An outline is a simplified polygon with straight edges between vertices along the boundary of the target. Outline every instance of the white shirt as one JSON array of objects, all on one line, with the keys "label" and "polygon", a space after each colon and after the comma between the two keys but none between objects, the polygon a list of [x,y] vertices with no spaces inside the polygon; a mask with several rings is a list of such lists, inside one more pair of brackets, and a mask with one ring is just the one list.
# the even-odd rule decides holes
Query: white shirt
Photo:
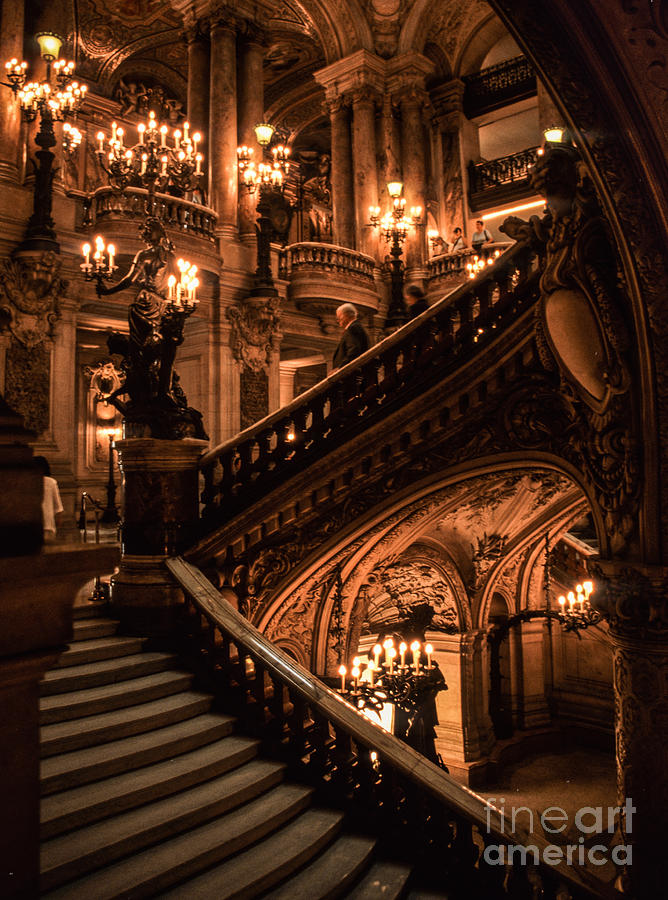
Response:
[{"label": "white shirt", "polygon": [[57,481],[53,478],[49,476],[43,476],[43,499],[42,504],[43,524],[44,532],[51,532],[54,536],[56,532],[56,525],[55,516],[63,511],[63,507],[60,496]]}]

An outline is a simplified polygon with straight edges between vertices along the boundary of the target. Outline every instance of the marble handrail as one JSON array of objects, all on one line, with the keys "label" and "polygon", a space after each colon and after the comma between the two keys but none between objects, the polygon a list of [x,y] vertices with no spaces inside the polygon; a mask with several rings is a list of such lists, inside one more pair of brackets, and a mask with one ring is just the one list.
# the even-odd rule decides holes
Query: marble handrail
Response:
[{"label": "marble handrail", "polygon": [[320,269],[339,272],[347,276],[360,276],[373,281],[373,274],[376,263],[372,257],[354,250],[331,244],[312,242],[301,242],[289,245],[281,250],[279,256],[279,277],[286,280],[299,270]]},{"label": "marble handrail", "polygon": [[[155,214],[166,226],[213,241],[217,215],[214,210],[188,200],[161,193],[155,194],[156,208]],[[130,187],[120,192],[107,185],[97,189],[87,200],[88,217],[84,219],[84,225],[95,225],[102,219],[123,219],[132,218],[141,219],[145,214],[145,205],[148,194],[145,189]]]}]

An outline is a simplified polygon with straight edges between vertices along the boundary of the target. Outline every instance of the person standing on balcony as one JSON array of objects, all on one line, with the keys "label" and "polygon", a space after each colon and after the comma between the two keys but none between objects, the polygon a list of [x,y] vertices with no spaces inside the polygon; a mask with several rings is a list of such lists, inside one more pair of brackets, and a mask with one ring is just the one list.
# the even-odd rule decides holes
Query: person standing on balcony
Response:
[{"label": "person standing on balcony", "polygon": [[416,284],[409,284],[404,289],[404,299],[407,309],[407,315],[409,320],[414,319],[429,308],[425,295],[421,288]]},{"label": "person standing on balcony", "polygon": [[490,232],[484,225],[484,221],[480,220],[476,222],[476,230],[473,234],[471,240],[472,249],[478,254],[482,253],[486,258],[487,254],[487,250],[483,250],[484,246],[493,242],[493,238]]},{"label": "person standing on balcony", "polygon": [[461,227],[454,227],[449,253],[454,253],[466,249],[466,244]]},{"label": "person standing on balcony", "polygon": [[334,354],[333,361],[334,370],[342,367],[355,358],[359,356],[369,348],[370,342],[367,333],[362,325],[357,321],[358,313],[354,305],[350,303],[344,303],[336,309],[336,318],[339,325],[343,330],[343,334]]}]

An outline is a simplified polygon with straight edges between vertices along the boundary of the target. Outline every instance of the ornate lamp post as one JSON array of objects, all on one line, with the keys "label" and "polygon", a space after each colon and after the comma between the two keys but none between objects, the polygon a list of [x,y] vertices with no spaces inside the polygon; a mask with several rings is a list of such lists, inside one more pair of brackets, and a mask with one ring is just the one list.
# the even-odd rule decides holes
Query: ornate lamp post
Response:
[{"label": "ornate lamp post", "polygon": [[[75,115],[85,97],[87,88],[73,80],[74,64],[58,57],[63,40],[57,35],[47,32],[36,34],[42,59],[46,62],[46,77],[41,81],[26,82],[27,72],[27,63],[13,59],[5,63],[6,86],[10,87],[19,101],[24,118],[30,123],[39,116],[40,126],[35,141],[39,148],[36,154],[33,212],[28,224],[27,234],[19,249],[24,250],[59,250],[52,215],[52,185],[55,172],[53,167],[54,157],[53,149],[57,143],[53,123]],[[64,133],[64,145],[67,150],[73,150],[81,139],[80,132],[68,125]]]},{"label": "ornate lamp post", "polygon": [[[258,193],[257,212],[258,216],[257,233],[257,264],[252,295],[273,296],[276,292],[271,273],[271,217],[270,219],[272,193],[282,193],[284,189],[284,180],[289,170],[289,147],[284,144],[278,144],[271,149],[272,158],[269,162],[260,161],[257,166],[252,158],[253,148],[244,145],[237,148],[238,168],[242,188],[251,194]],[[275,131],[274,127],[268,124],[260,124],[255,127],[256,138],[263,151],[269,146]]]},{"label": "ornate lamp post", "polygon": [[98,295],[112,294],[134,285],[139,289],[128,310],[129,335],[113,333],[108,340],[110,352],[124,356],[122,367],[125,377],[122,385],[103,399],[115,406],[124,416],[126,433],[164,439],[176,439],[187,436],[205,437],[200,414],[189,406],[173,367],[177,348],[182,343],[185,322],[197,307],[197,267],[182,259],[176,259],[173,246],[156,214],[156,192],[170,183],[184,190],[193,188],[202,172],[203,155],[197,148],[202,139],[199,133],[191,134],[188,122],[170,135],[167,125],[160,125],[151,110],[147,122],[138,124],[138,142],[126,147],[124,129],[113,122],[110,139],[99,131],[97,153],[111,185],[121,192],[131,184],[147,188],[146,217],[139,229],[146,247],[137,253],[127,274],[116,283],[106,284],[118,267],[115,263],[116,248],[99,235],[94,238],[94,246],[84,242],[82,249],[84,260],[80,267],[86,281],[95,281]]},{"label": "ornate lamp post", "polygon": [[392,209],[380,218],[380,207],[369,207],[370,225],[379,228],[385,240],[390,246],[390,255],[391,293],[386,324],[386,328],[395,328],[405,323],[407,319],[403,297],[404,267],[402,260],[402,246],[406,239],[409,228],[422,225],[422,207],[412,207],[408,216],[405,212],[406,199],[402,197],[403,182],[389,182],[386,187],[392,200]]},{"label": "ornate lamp post", "polygon": [[109,443],[108,454],[108,474],[106,506],[102,514],[101,521],[106,524],[116,524],[119,520],[119,516],[115,501],[116,492],[116,488],[114,472],[114,440],[120,437],[121,432],[119,428],[109,428],[104,430],[108,437]]}]

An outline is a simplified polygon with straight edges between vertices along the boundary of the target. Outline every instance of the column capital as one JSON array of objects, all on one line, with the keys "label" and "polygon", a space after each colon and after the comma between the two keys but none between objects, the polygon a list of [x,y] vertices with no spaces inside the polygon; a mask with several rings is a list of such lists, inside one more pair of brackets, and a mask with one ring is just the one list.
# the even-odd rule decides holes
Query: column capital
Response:
[{"label": "column capital", "polygon": [[668,567],[623,561],[613,561],[598,559],[589,562],[588,569],[595,583],[595,590],[591,598],[592,606],[606,618],[613,629],[620,631],[628,630],[641,631],[647,636],[660,636],[668,640]]},{"label": "column capital", "polygon": [[463,110],[463,98],[465,87],[464,82],[459,79],[455,79],[430,91],[430,98],[434,111],[437,125],[442,132],[454,131],[458,130]]},{"label": "column capital", "polygon": [[405,92],[424,91],[426,80],[434,73],[435,67],[433,62],[425,56],[419,53],[405,53],[391,59],[387,64],[386,78],[387,88],[390,93],[400,95]]},{"label": "column capital", "polygon": [[328,112],[331,117],[341,114],[347,114],[351,106],[351,98],[347,95],[336,95],[331,97],[327,96],[323,105],[325,110]]},{"label": "column capital", "polygon": [[385,77],[387,65],[386,61],[366,50],[360,50],[314,73],[314,78],[325,90],[328,100],[353,91],[371,89],[380,95],[384,92]]}]

